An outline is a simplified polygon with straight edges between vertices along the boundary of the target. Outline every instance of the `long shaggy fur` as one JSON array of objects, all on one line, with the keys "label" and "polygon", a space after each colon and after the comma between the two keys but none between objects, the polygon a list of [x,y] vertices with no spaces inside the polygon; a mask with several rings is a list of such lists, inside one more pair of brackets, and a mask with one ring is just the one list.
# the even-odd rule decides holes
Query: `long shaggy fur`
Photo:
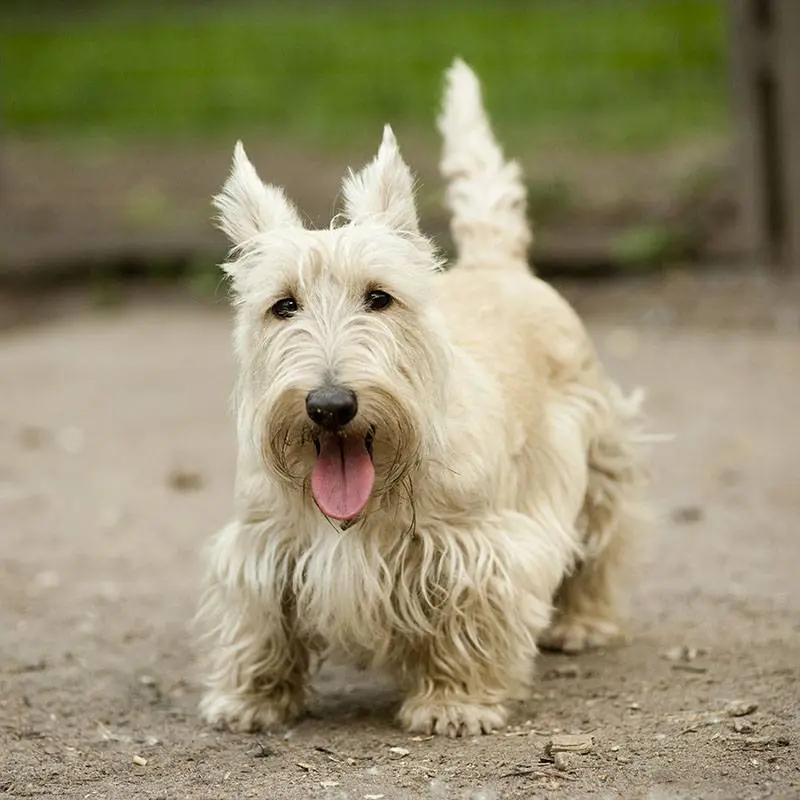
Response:
[{"label": "long shaggy fur", "polygon": [[[301,713],[312,663],[331,653],[393,674],[406,695],[398,717],[408,730],[455,735],[487,732],[505,723],[509,699],[526,696],[538,643],[573,650],[618,638],[613,591],[636,527],[634,492],[640,476],[636,446],[639,397],[626,398],[604,374],[578,317],[553,289],[527,273],[525,254],[529,239],[519,167],[504,160],[483,111],[477,78],[460,60],[450,69],[440,125],[445,140],[442,164],[460,259],[445,274],[431,243],[419,232],[411,175],[388,128],[375,161],[344,179],[345,224],[309,232],[280,189],[263,185],[238,145],[231,175],[215,204],[235,248],[226,266],[236,297],[235,351],[240,368],[235,393],[239,450],[235,518],[211,542],[206,587],[198,614],[208,661],[202,715],[212,723],[248,731],[281,723]],[[331,380],[349,388],[358,396],[358,412],[347,431],[373,439],[375,486],[364,512],[345,526],[325,517],[314,501],[309,478],[316,460],[314,426],[303,407],[307,393]],[[363,298],[377,288],[394,298],[381,313],[366,311]],[[297,313],[279,320],[269,310],[285,296],[297,299]]]}]

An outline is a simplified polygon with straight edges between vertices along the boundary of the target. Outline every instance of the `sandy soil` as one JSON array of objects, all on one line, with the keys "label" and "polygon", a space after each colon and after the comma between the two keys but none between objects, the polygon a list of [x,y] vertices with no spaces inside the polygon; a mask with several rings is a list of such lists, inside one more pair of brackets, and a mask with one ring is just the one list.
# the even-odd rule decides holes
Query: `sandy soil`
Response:
[{"label": "sandy soil", "polygon": [[[621,648],[577,657],[543,656],[533,697],[516,710],[510,731],[461,741],[412,739],[392,723],[397,698],[391,687],[359,674],[334,669],[321,675],[310,715],[291,729],[261,736],[220,734],[203,728],[195,713],[198,691],[187,624],[195,606],[201,545],[230,512],[234,443],[227,398],[232,378],[227,311],[168,298],[143,297],[112,310],[91,309],[86,303],[52,304],[43,323],[4,330],[0,358],[0,796],[70,798],[559,798],[790,798],[800,796],[800,531],[800,428],[794,402],[800,384],[798,304],[754,320],[746,312],[754,298],[770,311],[757,281],[731,293],[727,309],[714,311],[716,290],[667,289],[665,284],[572,291],[614,373],[628,386],[648,386],[653,429],[677,434],[674,442],[656,447],[653,498],[663,517],[644,551],[630,610],[633,643]],[[594,734],[594,747],[563,772],[542,760],[546,741],[558,732]]]}]

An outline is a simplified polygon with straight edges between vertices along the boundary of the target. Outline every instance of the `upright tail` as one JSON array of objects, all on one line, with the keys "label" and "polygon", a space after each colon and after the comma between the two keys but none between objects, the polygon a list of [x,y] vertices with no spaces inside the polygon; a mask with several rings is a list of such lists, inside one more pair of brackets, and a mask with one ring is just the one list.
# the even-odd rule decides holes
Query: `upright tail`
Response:
[{"label": "upright tail", "polygon": [[479,81],[468,65],[457,58],[446,74],[446,85],[442,110],[437,124],[444,139],[440,169],[447,182],[445,201],[452,215],[451,230],[459,255],[459,263],[465,266],[508,268],[528,270],[527,254],[532,238],[526,215],[526,192],[520,167],[515,161],[506,161],[494,137],[483,106]]}]

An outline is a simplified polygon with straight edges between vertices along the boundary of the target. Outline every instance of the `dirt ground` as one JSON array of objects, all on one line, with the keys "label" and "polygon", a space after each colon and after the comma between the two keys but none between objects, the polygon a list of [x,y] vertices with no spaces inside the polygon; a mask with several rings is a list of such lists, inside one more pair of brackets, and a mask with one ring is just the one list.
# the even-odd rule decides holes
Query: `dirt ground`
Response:
[{"label": "dirt ground", "polygon": [[[27,304],[46,311],[28,324],[15,313],[0,342],[0,796],[64,798],[386,798],[800,798],[800,456],[800,427],[795,400],[800,383],[800,305],[798,293],[761,276],[698,279],[674,275],[599,287],[567,286],[613,372],[625,386],[647,386],[653,431],[676,434],[674,441],[654,446],[653,500],[662,517],[643,550],[630,605],[632,644],[579,657],[541,657],[533,697],[515,710],[510,730],[457,742],[407,736],[392,723],[398,699],[391,687],[366,675],[333,668],[320,676],[310,714],[292,728],[258,736],[218,733],[202,727],[195,712],[199,690],[187,625],[195,607],[201,546],[230,512],[235,440],[227,402],[233,374],[229,348],[230,317],[225,307],[190,302],[170,294],[138,293],[117,309],[97,309],[82,296]],[[593,734],[593,749],[561,771],[543,759],[545,744],[557,732]]]}]

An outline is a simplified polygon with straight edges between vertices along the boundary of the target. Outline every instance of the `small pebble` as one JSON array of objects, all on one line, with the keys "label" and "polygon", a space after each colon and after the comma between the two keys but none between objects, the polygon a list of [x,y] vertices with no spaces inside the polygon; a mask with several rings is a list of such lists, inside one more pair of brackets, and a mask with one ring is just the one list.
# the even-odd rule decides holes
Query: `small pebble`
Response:
[{"label": "small pebble", "polygon": [[397,746],[389,747],[389,752],[400,757],[404,757],[409,755],[410,751],[405,748]]},{"label": "small pebble", "polygon": [[594,743],[594,737],[590,734],[563,734],[559,735],[555,735],[545,744],[545,755],[551,757],[558,753],[568,753],[587,754],[592,751]]},{"label": "small pebble", "polygon": [[574,772],[577,766],[577,754],[566,752],[556,752],[553,756],[554,765],[557,770],[564,772]]},{"label": "small pebble", "polygon": [[680,645],[667,650],[663,655],[665,659],[675,662],[683,662],[688,663],[705,654],[705,650],[685,645]]},{"label": "small pebble", "polygon": [[725,706],[724,711],[728,716],[735,717],[742,717],[750,714],[757,710],[758,706],[757,702],[738,699],[728,702]]},{"label": "small pebble", "polygon": [[733,719],[732,727],[735,732],[745,734],[752,733],[755,727],[753,723],[749,720],[739,718]]},{"label": "small pebble", "polygon": [[148,762],[147,759],[139,755],[133,755],[133,763],[139,766],[146,766]]},{"label": "small pebble", "polygon": [[749,736],[744,739],[744,743],[746,747],[757,749],[764,749],[769,747],[773,742],[769,737],[763,736]]}]

